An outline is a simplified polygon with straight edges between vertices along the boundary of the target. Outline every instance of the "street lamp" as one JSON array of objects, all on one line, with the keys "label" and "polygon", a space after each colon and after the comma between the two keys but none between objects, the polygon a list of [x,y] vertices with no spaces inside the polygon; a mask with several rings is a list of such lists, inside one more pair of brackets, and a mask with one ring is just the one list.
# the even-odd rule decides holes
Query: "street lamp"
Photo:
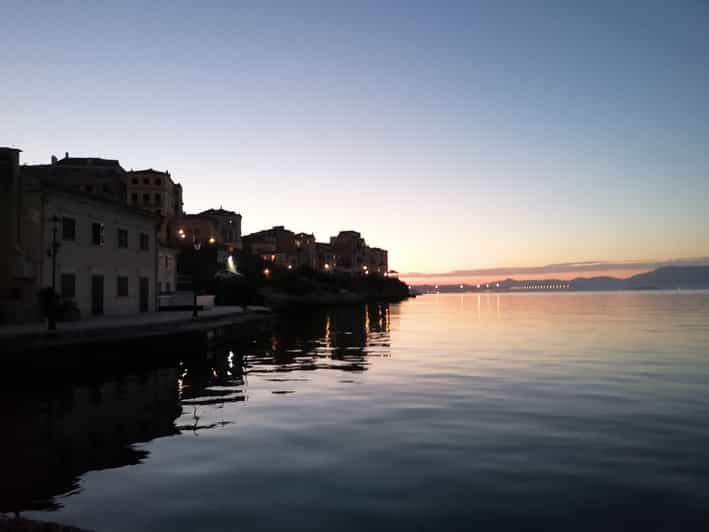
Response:
[{"label": "street lamp", "polygon": [[57,236],[58,224],[60,220],[55,214],[49,220],[52,225],[52,242],[51,247],[47,252],[52,259],[52,288],[51,297],[49,305],[48,328],[50,330],[56,330],[56,257],[60,245],[57,241]]},{"label": "street lamp", "polygon": [[201,247],[201,243],[193,236],[193,245],[195,252],[195,259],[193,273],[193,317],[198,317],[197,300],[197,276],[199,263],[198,262],[198,253]]}]

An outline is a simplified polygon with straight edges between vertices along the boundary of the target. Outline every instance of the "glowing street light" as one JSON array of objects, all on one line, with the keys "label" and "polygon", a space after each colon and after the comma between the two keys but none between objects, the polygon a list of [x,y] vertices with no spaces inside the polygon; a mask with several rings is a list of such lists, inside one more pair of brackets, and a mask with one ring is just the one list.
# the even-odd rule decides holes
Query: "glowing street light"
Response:
[{"label": "glowing street light", "polygon": [[267,278],[270,274],[270,270],[267,268],[266,267],[263,271],[263,273]]},{"label": "glowing street light", "polygon": [[216,240],[215,239],[214,237],[210,237],[208,242],[210,243],[208,244],[214,244]]}]

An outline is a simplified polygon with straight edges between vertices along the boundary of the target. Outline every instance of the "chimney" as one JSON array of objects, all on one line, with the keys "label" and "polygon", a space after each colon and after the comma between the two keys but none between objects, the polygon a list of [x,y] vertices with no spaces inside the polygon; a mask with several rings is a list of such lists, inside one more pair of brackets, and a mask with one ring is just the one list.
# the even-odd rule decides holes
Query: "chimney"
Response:
[{"label": "chimney", "polygon": [[65,159],[68,159],[69,157],[69,152],[65,152]]},{"label": "chimney", "polygon": [[57,157],[54,155],[52,155],[51,158],[51,164],[54,165],[58,162]]}]

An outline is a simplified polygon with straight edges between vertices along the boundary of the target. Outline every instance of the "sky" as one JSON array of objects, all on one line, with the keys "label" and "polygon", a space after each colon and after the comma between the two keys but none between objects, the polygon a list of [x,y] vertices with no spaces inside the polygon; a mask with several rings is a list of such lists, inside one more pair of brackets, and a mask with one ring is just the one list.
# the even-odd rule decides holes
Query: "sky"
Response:
[{"label": "sky", "polygon": [[24,163],[47,163],[52,154],[117,158],[126,169],[151,167],[169,171],[183,186],[187,212],[222,206],[242,213],[244,233],[279,225],[315,234],[322,242],[343,229],[358,229],[370,245],[388,248],[390,266],[401,272],[431,274],[589,262],[640,263],[709,256],[709,1],[449,2],[167,2],[44,2],[4,0],[0,22],[0,52],[3,64],[0,145],[20,147]]}]

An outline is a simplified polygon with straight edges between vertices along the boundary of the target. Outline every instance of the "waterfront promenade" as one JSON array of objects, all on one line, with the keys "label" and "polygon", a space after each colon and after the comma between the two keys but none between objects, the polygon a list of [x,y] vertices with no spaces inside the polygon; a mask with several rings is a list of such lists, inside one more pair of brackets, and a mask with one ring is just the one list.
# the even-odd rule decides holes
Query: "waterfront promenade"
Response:
[{"label": "waterfront promenade", "polygon": [[271,311],[266,307],[217,306],[211,309],[200,311],[197,317],[192,317],[192,311],[169,311],[121,316],[106,316],[71,322],[58,323],[55,331],[48,330],[45,322],[30,323],[0,326],[0,358],[7,354],[17,353],[23,351],[95,343],[102,343],[132,340],[202,331],[206,332],[224,327],[238,325],[270,315]]}]

